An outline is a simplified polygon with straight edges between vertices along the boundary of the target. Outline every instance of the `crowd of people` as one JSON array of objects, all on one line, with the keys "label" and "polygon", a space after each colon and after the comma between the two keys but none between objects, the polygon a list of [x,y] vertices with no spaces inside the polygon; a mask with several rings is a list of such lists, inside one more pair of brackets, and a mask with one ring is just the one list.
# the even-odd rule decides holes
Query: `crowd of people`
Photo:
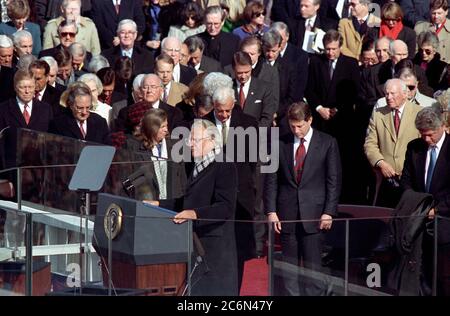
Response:
[{"label": "crowd of people", "polygon": [[[273,221],[281,240],[284,261],[316,269],[321,263],[322,232],[330,229],[339,203],[396,207],[405,188],[433,194],[437,206],[430,211],[430,215],[450,216],[450,172],[446,164],[449,154],[447,106],[450,99],[450,24],[447,0],[416,1],[362,0],[191,0],[47,0],[0,0],[0,130],[6,129],[1,139],[2,169],[16,166],[17,129],[25,128],[108,145],[131,151],[135,160],[159,160],[146,173],[148,184],[137,191],[136,198],[181,211],[174,220],[179,224],[186,219],[205,219]],[[196,230],[214,267],[193,293],[236,296],[241,284],[245,260],[264,255],[266,233],[264,224],[230,226],[226,220],[197,225]],[[236,135],[229,132],[238,126],[266,132],[276,126],[277,133],[268,132],[264,139],[279,144],[279,171],[265,175],[261,170],[266,162],[249,160],[250,144],[246,143],[244,159],[233,164],[216,162],[219,151],[235,154]],[[176,127],[193,128],[189,140],[194,163],[185,165],[170,162],[174,140],[169,136]],[[299,290],[298,284],[286,283],[286,291],[290,295],[323,293],[323,289],[312,285]],[[439,292],[449,294],[449,267],[443,269]],[[7,180],[0,180],[0,195],[11,198],[14,187]],[[450,255],[450,238],[442,238],[439,245],[443,254]],[[285,220],[314,220],[319,221],[300,224],[280,224]],[[449,237],[450,230],[443,222],[442,236]],[[230,256],[221,256],[216,247],[224,248]],[[222,282],[235,274],[235,279]]]}]

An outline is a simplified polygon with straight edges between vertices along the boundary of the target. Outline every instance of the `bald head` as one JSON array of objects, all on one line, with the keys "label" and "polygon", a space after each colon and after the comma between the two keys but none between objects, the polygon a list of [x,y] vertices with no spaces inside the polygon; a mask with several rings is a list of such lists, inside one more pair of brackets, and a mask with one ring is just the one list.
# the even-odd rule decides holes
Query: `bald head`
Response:
[{"label": "bald head", "polygon": [[167,54],[174,60],[175,66],[179,63],[181,55],[181,42],[178,38],[174,37],[168,37],[164,38],[161,44],[162,52]]},{"label": "bald head", "polygon": [[391,59],[393,63],[393,65],[395,65],[400,61],[408,57],[408,48],[406,44],[401,40],[395,40],[391,42],[390,47],[390,51]]},{"label": "bald head", "polygon": [[389,48],[391,40],[387,37],[383,37],[379,39],[378,39],[375,44],[375,52],[377,56],[379,63],[383,63],[389,59]]}]

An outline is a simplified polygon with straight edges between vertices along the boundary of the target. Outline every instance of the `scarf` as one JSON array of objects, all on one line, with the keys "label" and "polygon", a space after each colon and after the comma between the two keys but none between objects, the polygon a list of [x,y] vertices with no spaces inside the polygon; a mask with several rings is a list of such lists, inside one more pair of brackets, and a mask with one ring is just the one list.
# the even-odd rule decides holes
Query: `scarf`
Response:
[{"label": "scarf", "polygon": [[402,21],[398,21],[394,27],[391,30],[383,19],[380,27],[379,38],[386,36],[394,40],[396,40],[399,34],[403,28],[403,24]]}]

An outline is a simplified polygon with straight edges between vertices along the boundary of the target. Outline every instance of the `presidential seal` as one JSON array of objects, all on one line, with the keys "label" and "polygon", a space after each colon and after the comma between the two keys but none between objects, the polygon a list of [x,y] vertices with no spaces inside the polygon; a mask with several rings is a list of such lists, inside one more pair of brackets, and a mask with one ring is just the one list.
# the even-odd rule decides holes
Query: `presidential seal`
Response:
[{"label": "presidential seal", "polygon": [[121,207],[116,204],[112,203],[107,209],[105,214],[104,221],[104,229],[106,236],[110,239],[114,239],[117,237],[121,230],[122,224],[122,219],[123,213]]}]

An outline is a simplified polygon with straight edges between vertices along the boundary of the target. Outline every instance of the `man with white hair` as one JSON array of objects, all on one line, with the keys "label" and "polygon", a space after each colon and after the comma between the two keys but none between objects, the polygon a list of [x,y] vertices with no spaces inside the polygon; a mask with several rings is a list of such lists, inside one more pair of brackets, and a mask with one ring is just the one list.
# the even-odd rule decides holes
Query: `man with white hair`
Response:
[{"label": "man with white hair", "polygon": [[388,79],[385,85],[386,106],[376,109],[372,114],[367,132],[364,147],[365,154],[370,164],[383,179],[378,197],[379,202],[375,201],[377,205],[389,207],[395,207],[399,200],[401,192],[399,190],[399,181],[403,167],[407,146],[410,141],[420,136],[418,131],[414,126],[415,117],[422,107],[408,101],[408,89],[405,83],[399,79]]},{"label": "man with white hair", "polygon": [[31,33],[25,30],[21,30],[14,33],[12,37],[14,45],[15,54],[16,58],[20,58],[24,55],[31,54],[33,50],[33,39]]},{"label": "man with white hair", "polygon": [[[240,127],[246,130],[253,130],[256,137],[258,123],[253,117],[246,114],[239,110],[235,105],[235,97],[233,88],[221,86],[214,91],[213,98],[214,110],[205,117],[215,124],[222,138],[225,155],[235,162],[240,161],[236,164],[238,175],[238,190],[235,219],[238,221],[250,221],[254,219],[256,195],[256,162],[249,159],[250,145],[251,140],[246,135],[245,142],[244,152],[238,152],[238,142],[244,140],[240,137],[245,135],[236,133],[234,129]],[[245,261],[255,257],[255,240],[254,225],[248,222],[235,222],[235,235],[237,247],[238,267],[238,285],[241,285]],[[227,144],[234,144],[234,148],[228,149]]]},{"label": "man with white hair", "polygon": [[118,131],[123,131],[130,134],[140,122],[146,111],[151,108],[160,108],[167,112],[169,131],[172,131],[175,127],[179,126],[182,120],[182,114],[180,110],[167,104],[160,100],[163,90],[163,85],[161,80],[156,74],[146,74],[142,81],[141,88],[143,95],[143,100],[133,104],[120,110],[115,126]]},{"label": "man with white hair", "polygon": [[13,42],[8,36],[4,35],[0,35],[0,66],[3,66],[13,68],[13,64],[14,46]]},{"label": "man with white hair", "polygon": [[117,29],[117,33],[120,43],[118,46],[102,51],[102,55],[108,59],[110,65],[114,65],[115,63],[120,57],[125,56],[131,58],[133,66],[133,76],[143,73],[153,73],[154,67],[154,59],[150,51],[146,50],[135,44],[137,36],[137,26],[135,22],[128,19],[126,19],[119,22]]},{"label": "man with white hair", "polygon": [[78,31],[76,34],[76,42],[82,43],[88,51],[95,55],[99,54],[101,50],[96,26],[91,19],[81,16],[81,0],[63,0],[61,7],[62,15],[49,21],[45,28],[43,39],[43,49],[46,49],[57,46],[60,42],[60,38],[58,34],[58,26],[64,21],[73,22],[78,26]]},{"label": "man with white hair", "polygon": [[13,53],[13,42],[8,36],[4,35],[0,35],[0,81],[2,84],[2,89],[0,89],[0,102],[5,101],[14,95],[13,79],[14,75],[14,70],[12,69]]},{"label": "man with white hair", "polygon": [[173,60],[175,65],[173,71],[173,80],[176,82],[181,83],[187,86],[191,83],[191,81],[195,78],[197,74],[195,69],[180,64],[181,51],[181,47],[182,43],[178,38],[174,37],[167,37],[162,40],[161,45],[162,53],[165,53],[170,56]]},{"label": "man with white hair", "polygon": [[56,80],[58,72],[58,65],[56,60],[51,56],[44,56],[39,59],[44,61],[50,66],[50,70],[48,76],[48,84],[53,87],[65,90],[64,86],[60,85],[61,84],[56,83]]}]

